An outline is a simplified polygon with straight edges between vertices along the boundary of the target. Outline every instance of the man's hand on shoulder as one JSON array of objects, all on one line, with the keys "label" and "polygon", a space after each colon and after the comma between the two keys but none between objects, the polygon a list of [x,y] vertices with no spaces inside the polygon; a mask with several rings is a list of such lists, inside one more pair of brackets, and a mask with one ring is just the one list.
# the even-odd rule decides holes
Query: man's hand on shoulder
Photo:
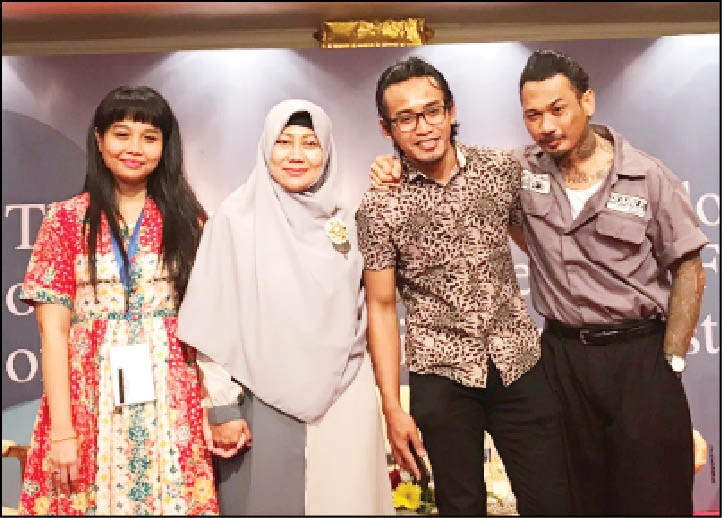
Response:
[{"label": "man's hand on shoulder", "polygon": [[374,189],[380,191],[387,191],[393,187],[399,187],[401,184],[401,165],[400,160],[391,155],[378,155],[370,169],[370,178]]}]

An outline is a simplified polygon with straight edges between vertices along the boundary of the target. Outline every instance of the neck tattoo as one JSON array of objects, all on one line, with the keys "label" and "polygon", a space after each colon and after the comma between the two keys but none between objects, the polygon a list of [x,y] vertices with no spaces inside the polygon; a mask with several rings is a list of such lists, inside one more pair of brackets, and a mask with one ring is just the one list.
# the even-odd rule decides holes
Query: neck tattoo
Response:
[{"label": "neck tattoo", "polygon": [[593,130],[588,127],[578,146],[567,154],[558,164],[560,171],[564,176],[566,184],[571,187],[584,188],[605,178],[612,167],[614,154],[612,144],[605,139],[597,137]]},{"label": "neck tattoo", "polygon": [[591,157],[596,149],[597,141],[596,134],[588,125],[584,134],[576,150],[572,152],[576,155],[576,160],[585,160]]},{"label": "neck tattoo", "polygon": [[585,131],[576,147],[560,156],[555,158],[558,167],[562,170],[575,169],[575,162],[583,161],[591,157],[594,153],[597,147],[597,140],[594,132],[588,125]]}]

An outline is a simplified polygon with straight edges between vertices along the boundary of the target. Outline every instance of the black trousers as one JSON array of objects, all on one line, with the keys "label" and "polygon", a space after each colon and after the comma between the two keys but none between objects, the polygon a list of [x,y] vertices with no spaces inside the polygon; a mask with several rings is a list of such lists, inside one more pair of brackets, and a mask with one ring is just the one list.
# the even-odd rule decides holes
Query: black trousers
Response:
[{"label": "black trousers", "polygon": [[648,515],[691,516],[693,511],[692,500],[692,485],[694,473],[692,429],[688,404],[681,381],[672,371],[663,355],[664,324],[660,323],[648,333],[606,345],[586,345],[574,338],[566,338],[546,328],[542,336],[542,364],[550,382],[563,404],[568,446],[574,510],[574,514],[599,516],[620,515],[644,516]]},{"label": "black trousers", "polygon": [[483,439],[485,430],[489,432],[502,459],[516,497],[520,515],[567,515],[571,513],[567,464],[564,454],[563,427],[560,406],[549,387],[539,364],[509,386],[504,388],[498,371],[490,361],[486,388],[470,388],[441,376],[410,373],[410,410],[420,430],[431,464],[434,479],[436,502],[440,515],[486,516],[486,495],[483,472]]}]

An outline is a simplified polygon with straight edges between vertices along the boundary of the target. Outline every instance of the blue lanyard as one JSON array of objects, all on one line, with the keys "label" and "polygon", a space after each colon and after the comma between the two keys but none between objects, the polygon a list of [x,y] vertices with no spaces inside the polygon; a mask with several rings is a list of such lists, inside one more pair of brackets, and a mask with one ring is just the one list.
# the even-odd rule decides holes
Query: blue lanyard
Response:
[{"label": "blue lanyard", "polygon": [[[123,267],[123,262],[119,244],[111,232],[111,243],[116,262],[118,264],[121,281],[123,282],[126,296],[129,297],[133,287],[132,273],[132,268],[130,264],[128,273]],[[144,215],[144,208],[140,214],[137,221],[132,235],[130,241],[127,252],[129,264],[135,256],[138,250],[138,246],[140,229]],[[130,317],[129,313],[125,316]]]}]

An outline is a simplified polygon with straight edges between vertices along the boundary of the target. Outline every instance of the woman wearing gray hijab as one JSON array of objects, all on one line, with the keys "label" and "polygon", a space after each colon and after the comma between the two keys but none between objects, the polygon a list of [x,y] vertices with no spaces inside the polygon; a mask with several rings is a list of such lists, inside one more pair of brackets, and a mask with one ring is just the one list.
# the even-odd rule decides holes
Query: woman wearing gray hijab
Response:
[{"label": "woman wearing gray hijab", "polygon": [[385,446],[372,367],[365,347],[366,314],[361,284],[362,266],[352,211],[340,206],[336,188],[338,172],[330,119],[321,108],[305,100],[286,100],[274,107],[267,116],[258,149],[257,163],[247,182],[225,199],[205,227],[179,316],[178,337],[198,350],[213,438],[208,445],[214,452],[221,514],[244,515],[267,514],[394,514],[385,457]]}]

